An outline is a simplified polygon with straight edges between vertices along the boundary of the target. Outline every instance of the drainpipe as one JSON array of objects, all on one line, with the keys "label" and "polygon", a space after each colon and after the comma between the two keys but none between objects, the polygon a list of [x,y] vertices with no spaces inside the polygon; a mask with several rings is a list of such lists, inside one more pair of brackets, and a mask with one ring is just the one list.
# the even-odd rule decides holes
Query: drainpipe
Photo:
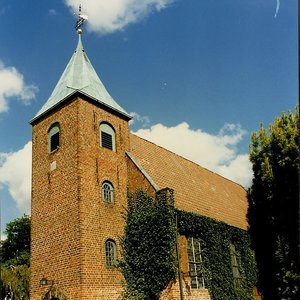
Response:
[{"label": "drainpipe", "polygon": [[182,275],[180,265],[180,256],[179,252],[178,237],[178,224],[177,213],[175,210],[175,214],[176,230],[176,250],[177,258],[178,276],[180,292],[180,300],[184,300],[183,292],[182,279]]}]

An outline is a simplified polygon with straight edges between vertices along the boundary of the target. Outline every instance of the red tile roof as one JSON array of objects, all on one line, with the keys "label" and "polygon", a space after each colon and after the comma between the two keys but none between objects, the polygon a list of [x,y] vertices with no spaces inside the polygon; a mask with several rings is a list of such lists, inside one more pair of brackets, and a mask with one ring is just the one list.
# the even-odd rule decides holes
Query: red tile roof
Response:
[{"label": "red tile roof", "polygon": [[219,220],[231,225],[245,229],[247,228],[247,223],[246,216],[248,205],[246,192],[243,187],[178,155],[155,144],[130,133],[130,142],[131,148],[130,153],[138,163],[140,168],[149,175],[155,184],[161,189],[166,187],[174,189],[175,199],[175,205],[178,209],[199,214]]}]

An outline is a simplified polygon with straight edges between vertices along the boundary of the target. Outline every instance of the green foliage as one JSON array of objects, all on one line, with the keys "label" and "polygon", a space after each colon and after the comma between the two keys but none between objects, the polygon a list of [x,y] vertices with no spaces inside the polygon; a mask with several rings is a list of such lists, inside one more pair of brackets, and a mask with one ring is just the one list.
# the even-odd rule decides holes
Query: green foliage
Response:
[{"label": "green foliage", "polygon": [[12,265],[21,265],[25,264],[25,265],[29,266],[30,258],[30,217],[25,215],[22,217],[14,220],[6,225],[6,229],[4,233],[6,234],[7,238],[3,241],[1,241],[1,246],[0,250],[1,258],[0,256],[1,264],[7,266]]},{"label": "green foliage", "polygon": [[176,278],[176,258],[175,254],[176,234],[174,208],[163,201],[157,201],[141,190],[128,196],[128,206],[126,216],[125,234],[121,241],[123,260],[119,263],[126,282],[124,298],[134,300],[153,300],[158,299],[160,295],[170,282]]},{"label": "green foliage", "polygon": [[7,237],[3,242],[2,240],[0,246],[1,276],[0,284],[1,292],[1,299],[3,299],[9,295],[13,295],[13,299],[19,300],[20,299],[29,299],[29,273],[30,251],[30,217],[25,215],[22,217],[14,220],[6,225],[5,233]]},{"label": "green foliage", "polygon": [[[178,211],[178,230],[181,235],[190,236],[201,239],[202,243],[203,271],[205,284],[214,300],[242,300],[253,299],[253,288],[256,282],[256,267],[253,253],[250,247],[250,240],[247,232],[241,229],[230,226],[225,223],[191,213]],[[241,267],[240,271],[241,279],[239,288],[235,286],[231,263],[230,244],[233,244],[241,257]]]},{"label": "green foliage", "polygon": [[248,193],[249,204],[248,217],[250,233],[259,271],[259,287],[263,294],[265,299],[275,300],[280,299],[298,299],[300,277],[299,276],[298,224],[299,186],[298,175],[299,169],[299,152],[298,141],[299,131],[298,127],[299,121],[299,109],[297,105],[295,115],[291,111],[287,114],[282,113],[281,117],[276,118],[274,124],[270,124],[268,132],[261,123],[259,131],[252,134],[252,143],[250,147],[250,157],[253,167],[254,177],[252,186]]},{"label": "green foliage", "polygon": [[1,282],[0,280],[1,288],[1,299],[3,299],[7,296],[13,296],[12,299],[19,300],[25,300],[29,299],[29,281],[30,273],[28,265],[19,265],[21,266],[1,267]]}]

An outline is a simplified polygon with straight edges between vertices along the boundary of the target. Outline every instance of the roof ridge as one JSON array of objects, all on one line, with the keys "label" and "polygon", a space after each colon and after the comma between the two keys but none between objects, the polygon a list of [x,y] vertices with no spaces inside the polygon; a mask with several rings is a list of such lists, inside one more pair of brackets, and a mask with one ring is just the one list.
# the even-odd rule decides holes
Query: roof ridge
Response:
[{"label": "roof ridge", "polygon": [[197,166],[201,168],[224,179],[233,183],[241,187],[246,191],[246,188],[241,185],[241,184],[234,181],[219,174],[205,167],[204,167],[197,163],[189,159],[184,157],[185,156],[180,155],[153,142],[141,137],[136,134],[132,132],[129,133],[132,135],[133,135],[138,138],[144,140],[144,141],[154,145],[157,147],[164,149],[164,150],[169,152],[179,157],[184,160]]}]

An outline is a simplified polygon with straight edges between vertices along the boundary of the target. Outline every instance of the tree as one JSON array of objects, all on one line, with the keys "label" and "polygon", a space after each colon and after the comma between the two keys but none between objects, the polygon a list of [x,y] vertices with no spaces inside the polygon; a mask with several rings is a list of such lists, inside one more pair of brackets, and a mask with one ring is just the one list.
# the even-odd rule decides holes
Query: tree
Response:
[{"label": "tree", "polygon": [[140,191],[128,197],[128,207],[126,215],[125,234],[121,241],[123,258],[120,263],[120,267],[126,281],[125,294],[125,299],[138,300],[154,300],[158,299],[163,290],[167,287],[170,282],[176,278],[176,257],[175,253],[176,237],[175,215],[174,208],[164,201],[156,200],[149,196],[144,191]]},{"label": "tree", "polygon": [[1,299],[5,299],[5,297],[10,297],[7,299],[13,299],[18,300],[25,299],[23,300],[29,299],[29,274],[30,252],[30,217],[25,215],[22,217],[14,220],[6,225],[5,233],[8,237],[3,241],[1,241],[0,248],[1,276],[0,284],[1,292]]},{"label": "tree", "polygon": [[1,258],[1,264],[10,265],[21,265],[25,264],[25,265],[29,266],[30,262],[30,217],[26,215],[22,217],[14,220],[6,225],[6,229],[4,232],[7,237],[4,241],[1,241],[1,246],[0,250]]},{"label": "tree", "polygon": [[299,157],[298,137],[299,109],[297,105],[295,115],[290,110],[288,114],[282,113],[281,117],[276,117],[274,124],[271,124],[268,132],[261,124],[259,131],[252,134],[252,143],[250,147],[250,159],[252,163],[254,176],[252,185],[248,192],[249,206],[248,214],[249,230],[255,252],[259,274],[259,281],[258,286],[262,293],[264,298],[268,300],[291,299],[298,299],[299,285],[299,253],[298,244],[299,240],[298,225],[299,183],[298,179]]},{"label": "tree", "polygon": [[10,267],[2,267],[1,270],[1,299],[5,299],[6,296],[8,299],[21,300],[25,300],[29,299],[29,279],[30,275],[28,266],[24,265],[14,266],[11,265]]}]

